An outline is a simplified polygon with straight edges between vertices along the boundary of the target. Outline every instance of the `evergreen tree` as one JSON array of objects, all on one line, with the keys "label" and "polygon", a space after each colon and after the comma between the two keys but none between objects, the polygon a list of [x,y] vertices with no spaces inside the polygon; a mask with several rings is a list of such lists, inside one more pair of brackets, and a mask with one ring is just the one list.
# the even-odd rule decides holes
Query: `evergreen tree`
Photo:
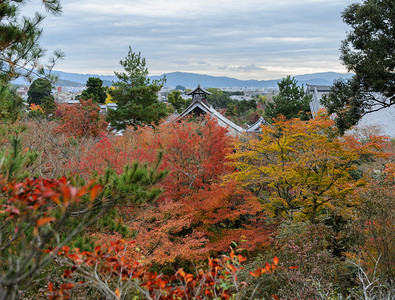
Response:
[{"label": "evergreen tree", "polygon": [[32,174],[27,170],[35,161],[38,157],[39,154],[35,151],[22,151],[22,143],[20,138],[16,135],[10,135],[9,138],[9,148],[7,148],[0,150],[0,176],[10,181],[16,179],[26,178]]},{"label": "evergreen tree", "polygon": [[270,120],[276,118],[281,115],[288,119],[297,118],[304,120],[310,119],[309,110],[310,112],[309,103],[311,100],[311,96],[306,96],[303,87],[298,87],[297,82],[294,77],[288,76],[287,77],[278,82],[279,91],[279,95],[273,97],[273,102],[267,102],[265,110],[265,114]]},{"label": "evergreen tree", "polygon": [[44,99],[53,98],[51,94],[52,86],[52,82],[47,79],[43,78],[39,78],[35,80],[34,80],[32,84],[30,86],[28,92],[28,103],[32,104],[41,105]]},{"label": "evergreen tree", "polygon": [[82,93],[80,98],[84,100],[88,100],[91,99],[95,102],[100,103],[105,103],[106,97],[107,97],[106,93],[106,89],[107,88],[103,87],[103,82],[100,78],[96,77],[89,77],[86,84],[87,88]]},{"label": "evergreen tree", "polygon": [[[45,74],[43,67],[38,68],[38,62],[45,52],[40,46],[38,42],[43,30],[39,27],[44,20],[45,16],[37,12],[34,17],[30,18],[26,17],[21,17],[21,8],[28,0],[6,0],[0,2],[0,79],[6,83],[13,79],[22,75],[30,78],[35,71],[41,75]],[[61,13],[60,0],[41,0],[47,12],[57,15]],[[57,59],[61,58],[64,54],[60,51],[55,51],[46,68],[52,69]]]},{"label": "evergreen tree", "polygon": [[388,107],[395,104],[395,20],[395,2],[386,0],[365,0],[362,4],[357,3],[349,5],[342,15],[343,21],[352,27],[342,44],[340,58],[349,71],[356,73],[350,80],[339,80],[335,82],[331,91],[322,101],[323,105],[327,107],[329,114],[336,113],[336,121],[338,128],[342,132],[354,125],[366,114]]},{"label": "evergreen tree", "polygon": [[0,79],[0,122],[2,123],[9,122],[13,123],[19,118],[22,112],[23,106],[23,102],[22,98],[17,95],[15,89],[8,84],[3,84]]},{"label": "evergreen tree", "polygon": [[181,93],[179,90],[175,90],[168,94],[168,101],[178,113],[180,113],[184,111],[191,103],[191,99],[187,99],[187,100],[181,97]]},{"label": "evergreen tree", "polygon": [[42,99],[41,105],[40,105],[43,111],[43,112],[47,117],[53,115],[57,109],[57,105],[56,104],[53,96],[49,96]]},{"label": "evergreen tree", "polygon": [[120,61],[125,71],[121,73],[114,72],[120,81],[113,83],[115,88],[108,91],[117,105],[117,110],[108,110],[107,119],[111,126],[119,130],[124,129],[128,126],[136,127],[145,124],[157,123],[167,115],[167,109],[165,104],[158,101],[157,94],[160,90],[165,82],[165,77],[158,81],[156,80],[151,82],[148,76],[148,71],[145,59],[141,57],[141,53],[134,53],[129,46],[129,52],[125,59]]}]

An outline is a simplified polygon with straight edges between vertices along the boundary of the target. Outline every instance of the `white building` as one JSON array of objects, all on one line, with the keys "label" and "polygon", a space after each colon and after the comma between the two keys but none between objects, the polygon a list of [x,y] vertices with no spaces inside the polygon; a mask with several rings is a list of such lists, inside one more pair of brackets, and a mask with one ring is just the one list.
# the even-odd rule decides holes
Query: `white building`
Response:
[{"label": "white building", "polygon": [[[373,112],[367,114],[363,116],[356,126],[356,130],[369,127],[377,130],[379,134],[386,135],[390,137],[395,137],[395,104],[393,106]],[[320,109],[326,109],[320,102],[321,98],[326,94],[330,93],[331,86],[317,85],[313,85],[307,84],[306,94],[312,94],[313,98],[310,103],[310,107],[313,118]]]}]

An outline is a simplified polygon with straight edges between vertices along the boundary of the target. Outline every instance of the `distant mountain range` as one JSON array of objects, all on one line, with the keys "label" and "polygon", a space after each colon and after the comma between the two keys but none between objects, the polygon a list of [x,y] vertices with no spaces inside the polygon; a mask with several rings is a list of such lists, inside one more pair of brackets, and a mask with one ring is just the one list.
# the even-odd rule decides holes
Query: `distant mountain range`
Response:
[{"label": "distant mountain range", "polygon": [[[204,87],[210,88],[237,87],[241,88],[248,87],[253,87],[262,88],[277,87],[277,81],[282,80],[240,80],[228,77],[219,77],[192,73],[178,72],[174,72],[170,73],[166,73],[160,76],[150,76],[152,80],[163,78],[161,77],[166,76],[166,82],[165,86],[172,87],[179,85],[189,88],[194,88],[199,84]],[[56,86],[77,86],[84,85],[89,77],[99,77],[103,80],[103,84],[107,86],[111,86],[113,81],[117,80],[117,76],[105,75],[83,74],[62,72],[60,71],[52,71],[55,75],[59,76],[59,80]],[[306,85],[307,83],[317,85],[331,85],[335,79],[341,78],[345,79],[350,78],[353,74],[347,73],[323,72],[325,73],[319,73],[300,75],[295,76],[295,78],[298,82],[299,85]],[[19,79],[13,82],[16,84],[27,84],[23,79]]]},{"label": "distant mountain range", "polygon": [[[180,85],[190,88],[194,88],[199,84],[204,87],[222,88],[225,87],[237,87],[241,88],[248,87],[266,88],[271,87],[277,87],[277,82],[282,79],[272,80],[240,80],[228,77],[219,77],[199,74],[178,72],[176,72],[163,74],[162,76],[151,76],[152,79],[158,79],[165,75],[167,80],[165,86],[173,87]],[[311,84],[320,85],[331,85],[335,79],[341,78],[345,79],[350,78],[353,74],[346,74],[331,72],[326,72],[324,73],[320,73],[300,75],[295,76],[295,78],[298,82],[299,85]]]}]

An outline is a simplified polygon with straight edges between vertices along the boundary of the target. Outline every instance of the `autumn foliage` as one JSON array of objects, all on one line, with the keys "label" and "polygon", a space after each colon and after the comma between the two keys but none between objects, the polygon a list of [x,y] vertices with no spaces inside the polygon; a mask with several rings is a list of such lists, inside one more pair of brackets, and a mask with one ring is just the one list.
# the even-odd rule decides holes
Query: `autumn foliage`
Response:
[{"label": "autumn foliage", "polygon": [[[156,127],[142,127],[137,130],[128,129],[121,138],[113,139],[105,137],[73,168],[80,174],[90,175],[94,172],[103,173],[106,168],[113,168],[119,173],[125,164],[137,161],[153,165],[159,153],[163,153],[162,168],[170,172],[159,185],[163,191],[157,202],[142,207],[127,214],[127,210],[121,209],[124,215],[123,219],[135,234],[135,238],[147,259],[162,262],[173,261],[177,258],[190,259],[207,258],[209,254],[226,250],[232,242],[244,240],[252,249],[266,244],[270,229],[264,224],[264,220],[260,213],[261,207],[256,198],[234,181],[223,182],[222,177],[232,171],[227,157],[232,151],[233,139],[227,135],[227,130],[217,125],[214,120],[206,119],[202,123],[185,120],[178,123],[163,123]],[[102,235],[101,239],[107,241],[117,237]],[[178,251],[172,251],[176,247]]]},{"label": "autumn foliage", "polygon": [[352,196],[357,186],[364,185],[364,180],[354,180],[351,172],[356,169],[355,163],[363,157],[384,157],[388,155],[383,152],[385,146],[388,141],[385,137],[373,136],[366,140],[361,140],[351,135],[342,137],[336,136],[333,120],[322,114],[313,119],[308,121],[297,119],[287,120],[281,117],[273,122],[273,126],[263,126],[261,135],[248,138],[245,142],[238,142],[236,146],[236,152],[228,157],[233,160],[230,164],[238,169],[229,178],[234,179],[256,192],[263,200],[266,208],[272,215],[286,217],[290,219],[309,219],[314,221],[319,215],[328,210],[336,214],[351,216],[351,207],[356,206],[357,198]]},{"label": "autumn foliage", "polygon": [[[356,298],[376,294],[379,299],[390,293],[389,284],[393,276],[393,201],[394,167],[390,154],[385,152],[389,140],[376,136],[338,136],[332,120],[322,115],[310,121],[277,119],[272,126],[263,126],[261,134],[243,136],[236,141],[211,118],[198,118],[127,129],[121,137],[105,131],[97,108],[84,102],[58,111],[58,118],[30,118],[25,132],[5,149],[0,149],[0,254],[0,300],[19,294],[22,298],[47,297],[54,299],[77,298],[144,299],[242,299],[258,297],[266,299],[327,299]],[[73,125],[77,114],[81,120]]]},{"label": "autumn foliage", "polygon": [[97,136],[106,129],[108,124],[100,113],[100,107],[92,99],[88,100],[83,100],[81,99],[79,103],[70,105],[68,104],[63,104],[58,106],[58,110],[54,113],[62,119],[62,123],[57,130],[70,136],[78,137],[85,136]]},{"label": "autumn foliage", "polygon": [[68,243],[83,229],[79,225],[65,238],[61,238],[59,234],[69,219],[73,207],[82,201],[86,194],[87,198],[85,205],[90,206],[102,188],[98,185],[90,184],[80,188],[71,186],[65,177],[58,179],[47,179],[41,178],[7,182],[0,177],[0,201],[1,205],[0,216],[1,223],[0,234],[0,254],[4,257],[8,252],[8,259],[0,259],[0,264],[2,272],[0,279],[0,295],[12,298],[19,285],[20,286],[39,270],[51,262],[52,257],[44,255],[43,250],[51,243],[55,248],[59,248]]},{"label": "autumn foliage", "polygon": [[[117,240],[109,245],[97,246],[93,252],[82,251],[78,249],[70,250],[67,246],[60,249],[57,254],[62,260],[63,264],[70,267],[63,271],[63,278],[65,282],[57,289],[52,283],[48,283],[49,299],[57,299],[63,297],[68,298],[72,288],[87,288],[95,290],[107,299],[120,299],[129,294],[135,294],[148,299],[242,299],[243,292],[249,284],[239,279],[244,268],[242,264],[247,260],[243,256],[232,251],[227,255],[222,255],[221,258],[208,259],[207,267],[197,270],[196,274],[185,272],[182,268],[168,276],[149,271],[148,267],[142,264],[132,256],[126,254],[128,249],[136,246],[134,241]],[[256,269],[249,274],[255,278],[259,278],[264,274],[272,274],[277,269],[281,269],[278,257],[274,257],[273,263],[266,263],[264,267]],[[255,289],[253,295],[260,291]]]}]

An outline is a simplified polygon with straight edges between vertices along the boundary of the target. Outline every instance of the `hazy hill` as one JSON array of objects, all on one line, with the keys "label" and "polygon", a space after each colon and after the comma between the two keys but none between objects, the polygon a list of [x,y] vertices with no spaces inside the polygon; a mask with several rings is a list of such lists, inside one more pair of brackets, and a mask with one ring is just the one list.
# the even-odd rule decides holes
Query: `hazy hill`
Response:
[{"label": "hazy hill", "polygon": [[[191,88],[200,84],[205,87],[215,87],[219,88],[224,87],[256,87],[260,88],[269,87],[277,87],[277,81],[281,80],[281,78],[274,80],[240,80],[228,77],[219,77],[190,73],[175,72],[163,74],[167,77],[166,86],[175,87],[176,85],[180,85]],[[331,72],[327,72],[323,73],[319,73],[294,76],[300,85],[309,83],[311,84],[328,85],[332,85],[334,79],[341,78],[350,78],[353,74],[346,74]],[[160,79],[163,75],[161,76],[151,76],[152,79]]]},{"label": "hazy hill", "polygon": [[56,83],[55,85],[57,86],[64,87],[66,86],[71,87],[78,87],[82,85],[81,83],[73,81],[63,79],[59,79]]},{"label": "hazy hill", "polygon": [[[173,72],[171,73],[166,73],[160,76],[150,76],[151,79],[159,79],[165,75],[167,80],[165,86],[172,87],[179,85],[189,88],[193,88],[200,84],[204,87],[212,87],[216,88],[229,87],[238,87],[242,88],[247,87],[255,87],[259,88],[270,87],[277,87],[277,81],[281,80],[281,78],[274,80],[240,80],[229,77],[220,77],[200,74],[180,72]],[[53,71],[54,74],[58,75],[61,80],[59,86],[65,86],[65,81],[69,81],[73,83],[72,87],[76,84],[84,85],[89,77],[100,77],[103,81],[103,85],[110,86],[112,82],[117,80],[116,76],[106,75],[84,74],[62,72],[60,71]],[[294,76],[300,85],[308,83],[312,84],[327,85],[331,85],[334,79],[341,78],[350,78],[353,74],[346,74],[331,72],[326,72],[322,73],[318,73],[301,75]],[[13,82],[17,84],[26,82],[22,79],[19,79]]]},{"label": "hazy hill", "polygon": [[112,81],[117,80],[116,76],[106,75],[85,74],[74,73],[70,73],[59,71],[52,71],[55,75],[59,76],[60,79],[72,81],[77,82],[81,84],[85,84],[87,81],[89,77],[99,77],[104,81],[102,82],[108,84],[106,85],[111,85]]}]

